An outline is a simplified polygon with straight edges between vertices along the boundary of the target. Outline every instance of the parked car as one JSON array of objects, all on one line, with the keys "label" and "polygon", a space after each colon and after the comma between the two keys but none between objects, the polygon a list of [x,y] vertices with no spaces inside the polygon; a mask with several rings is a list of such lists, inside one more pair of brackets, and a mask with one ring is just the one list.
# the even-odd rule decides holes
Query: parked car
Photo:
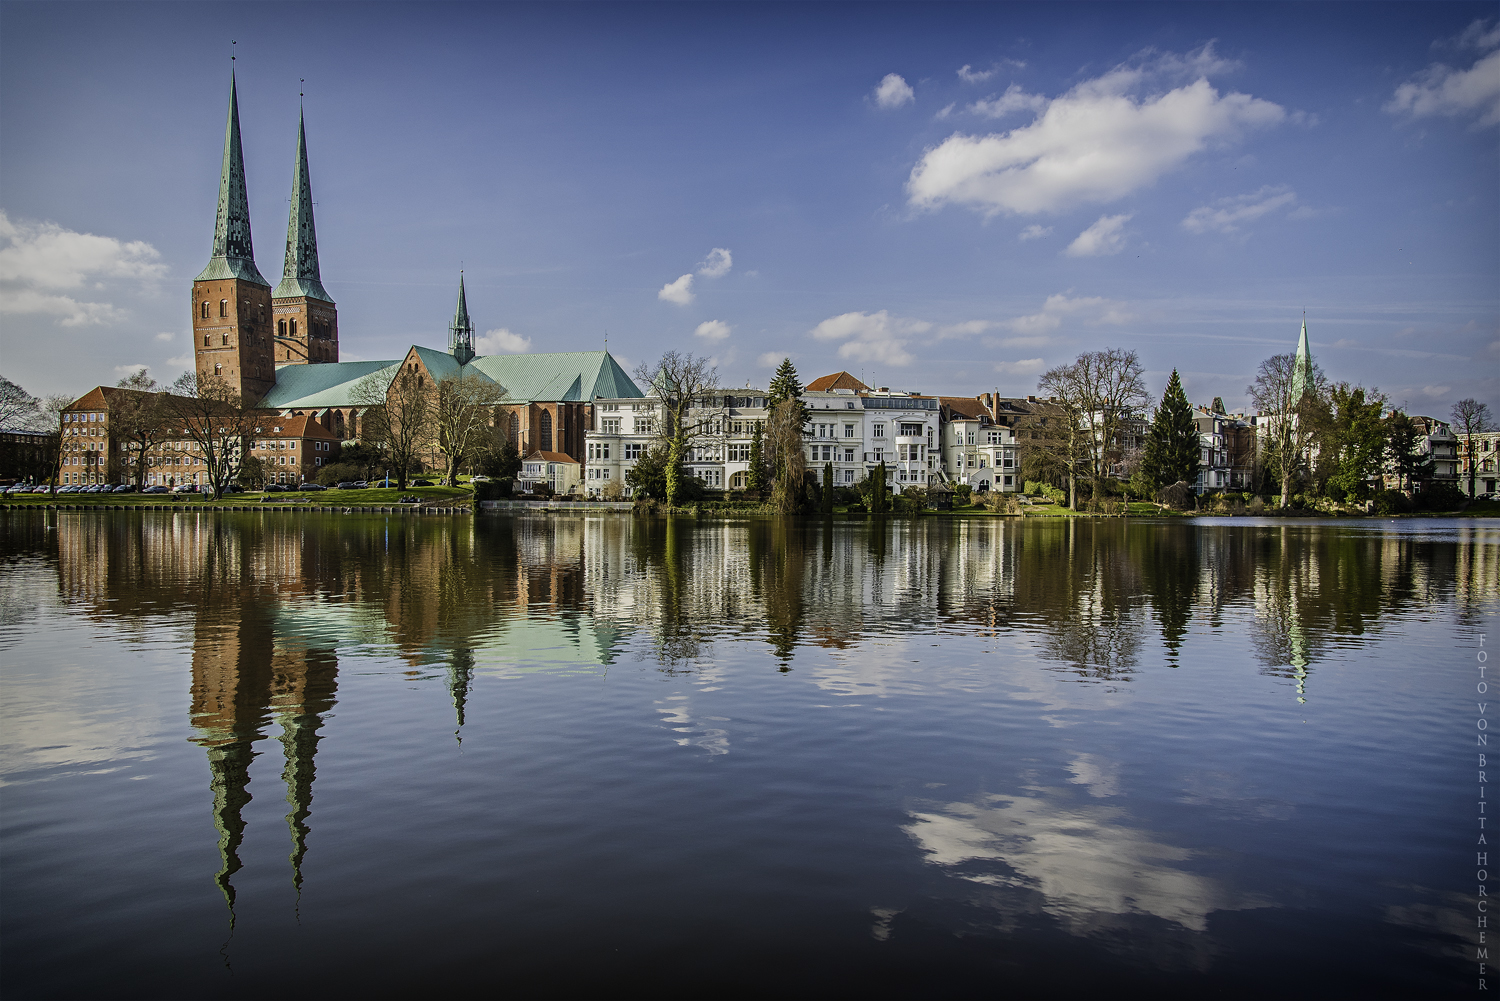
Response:
[{"label": "parked car", "polygon": [[411,485],[415,487],[430,487],[434,485],[431,481],[424,479],[419,479],[412,482]]},{"label": "parked car", "polygon": [[173,487],[171,492],[176,493],[194,493],[198,492],[198,485],[190,483],[184,483]]},{"label": "parked car", "polygon": [[375,482],[368,484],[369,487],[374,488],[393,488],[397,486],[395,482],[388,479]]},{"label": "parked car", "polygon": [[264,488],[264,492],[268,493],[277,492],[284,492],[288,489],[285,485],[274,483],[268,483]]},{"label": "parked car", "polygon": [[152,485],[145,487],[142,491],[143,494],[164,494],[169,492],[167,487],[160,485]]},{"label": "parked car", "polygon": [[351,489],[356,488],[357,484],[355,481],[344,481],[336,484],[336,489]]},{"label": "parked car", "polygon": [[470,478],[470,483],[478,483],[491,482],[492,478],[482,474],[480,475],[475,475]]},{"label": "parked car", "polygon": [[114,488],[113,493],[132,493],[136,492],[136,488],[134,484],[122,484]]},{"label": "parked car", "polygon": [[299,485],[297,489],[301,491],[307,491],[312,492],[323,491],[327,489],[324,485],[310,482],[306,482]]},{"label": "parked car", "polygon": [[354,489],[368,489],[370,485],[367,481],[361,480],[353,483],[352,485]]}]

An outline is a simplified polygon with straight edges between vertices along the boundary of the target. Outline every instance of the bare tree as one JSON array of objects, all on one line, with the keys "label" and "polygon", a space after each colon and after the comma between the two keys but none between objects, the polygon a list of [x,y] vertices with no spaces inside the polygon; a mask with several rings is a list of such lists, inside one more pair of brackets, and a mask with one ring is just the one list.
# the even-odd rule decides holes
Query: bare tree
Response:
[{"label": "bare tree", "polygon": [[1471,398],[1465,398],[1454,404],[1450,413],[1454,429],[1465,438],[1468,461],[1468,494],[1472,499],[1475,495],[1476,476],[1478,467],[1478,458],[1474,445],[1474,436],[1494,429],[1494,421],[1488,405]]},{"label": "bare tree", "polygon": [[41,402],[22,388],[5,377],[0,376],[0,428],[9,430],[30,428],[35,419]]},{"label": "bare tree", "polygon": [[1311,381],[1305,387],[1296,376],[1296,358],[1293,353],[1272,356],[1261,363],[1254,382],[1247,387],[1247,393],[1264,418],[1273,473],[1277,476],[1281,487],[1280,506],[1289,506],[1292,485],[1299,472],[1309,466],[1309,452],[1319,425],[1320,400],[1324,394],[1326,380],[1321,370],[1314,365]]},{"label": "bare tree", "polygon": [[776,512],[782,514],[796,513],[802,501],[806,462],[802,404],[798,398],[786,398],[776,404],[767,423],[766,440],[770,451],[778,457],[778,474],[773,484],[771,503]]},{"label": "bare tree", "polygon": [[215,500],[221,498],[225,488],[237,480],[254,422],[254,410],[226,380],[216,376],[195,377],[185,372],[172,386],[173,391],[164,398],[167,420],[159,433],[164,437],[179,436],[190,443],[190,457],[203,466]]},{"label": "bare tree", "polygon": [[691,448],[722,446],[726,412],[718,395],[719,383],[717,371],[708,358],[668,350],[654,366],[644,363],[637,368],[636,378],[649,386],[662,402],[664,419],[658,425],[658,438],[667,448],[666,481],[666,500],[669,507],[675,506],[683,464]]},{"label": "bare tree", "polygon": [[503,386],[486,377],[472,373],[466,375],[461,372],[438,382],[433,408],[433,420],[437,447],[447,460],[446,483],[450,486],[456,485],[456,478],[463,464],[478,457],[489,448],[495,406],[509,397]]},{"label": "bare tree", "polygon": [[114,396],[111,402],[111,430],[120,447],[127,468],[132,469],[135,486],[139,489],[144,483],[150,452],[166,439],[171,416],[164,394],[144,367],[119,381],[117,387],[129,391]]},{"label": "bare tree", "polygon": [[1092,391],[1086,381],[1087,375],[1075,363],[1050,369],[1039,379],[1038,391],[1048,397],[1050,413],[1027,422],[1026,430],[1031,434],[1027,443],[1030,448],[1046,456],[1047,463],[1061,467],[1067,481],[1070,509],[1077,510],[1076,480],[1080,465],[1086,463],[1090,454],[1083,424]]},{"label": "bare tree", "polygon": [[363,439],[384,449],[395,469],[399,489],[406,490],[410,469],[421,453],[430,451],[435,438],[436,393],[417,373],[404,367],[388,383],[379,372],[371,373],[354,386],[351,395],[356,404],[366,408],[363,420]]}]

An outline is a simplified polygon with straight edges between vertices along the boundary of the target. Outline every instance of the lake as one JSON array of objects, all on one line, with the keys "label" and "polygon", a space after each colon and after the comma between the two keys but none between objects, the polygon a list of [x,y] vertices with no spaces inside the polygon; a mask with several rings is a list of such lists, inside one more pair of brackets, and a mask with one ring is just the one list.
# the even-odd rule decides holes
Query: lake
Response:
[{"label": "lake", "polygon": [[1481,641],[1494,646],[1500,599],[1500,526],[1483,520],[641,519],[620,515],[458,516],[12,511],[0,514],[1,974],[5,997],[286,998],[441,996],[1250,997],[1450,997],[1475,993],[1481,973],[1478,782]]}]

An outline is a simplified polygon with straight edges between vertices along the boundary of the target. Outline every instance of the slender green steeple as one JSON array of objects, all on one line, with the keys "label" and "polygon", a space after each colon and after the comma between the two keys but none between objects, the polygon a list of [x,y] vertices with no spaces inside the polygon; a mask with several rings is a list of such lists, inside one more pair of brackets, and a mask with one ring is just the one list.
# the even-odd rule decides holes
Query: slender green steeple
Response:
[{"label": "slender green steeple", "polygon": [[232,70],[230,95],[212,256],[208,264],[195,280],[240,279],[266,286],[270,285],[260,274],[253,260],[253,247],[244,169],[235,80]]},{"label": "slender green steeple", "polygon": [[321,284],[305,136],[305,119],[299,110],[299,130],[283,277],[272,294],[276,298],[303,296],[329,302],[333,301]]},{"label": "slender green steeple", "polygon": [[1294,364],[1292,396],[1295,401],[1299,401],[1314,388],[1313,366],[1306,324],[1304,315]]},{"label": "slender green steeple", "polygon": [[460,365],[465,365],[475,357],[473,342],[473,325],[468,314],[463,276],[461,271],[457,305],[450,331],[450,352]]}]

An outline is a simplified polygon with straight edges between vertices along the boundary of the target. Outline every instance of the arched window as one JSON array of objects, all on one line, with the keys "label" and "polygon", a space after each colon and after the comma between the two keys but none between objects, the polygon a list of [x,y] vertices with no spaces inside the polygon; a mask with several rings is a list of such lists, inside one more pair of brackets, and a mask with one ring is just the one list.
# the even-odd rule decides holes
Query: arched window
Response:
[{"label": "arched window", "polygon": [[520,444],[520,424],[518,416],[513,412],[509,415],[507,435],[510,442],[518,448]]},{"label": "arched window", "polygon": [[224,299],[220,301],[219,308],[219,313],[220,317],[228,317],[228,300]]},{"label": "arched window", "polygon": [[539,427],[539,435],[538,448],[543,451],[552,451],[552,417],[550,412],[544,410],[540,416]]},{"label": "arched window", "polygon": [[735,473],[730,477],[730,489],[746,489],[748,485],[748,477],[745,471]]},{"label": "arched window", "polygon": [[277,320],[277,332],[278,336],[286,336],[287,330],[287,324],[285,319]]},{"label": "arched window", "polygon": [[207,331],[204,335],[204,347],[208,347],[211,346],[211,335]]},{"label": "arched window", "polygon": [[297,334],[297,320],[292,318],[289,322],[289,332],[290,336],[295,337]]},{"label": "arched window", "polygon": [[228,333],[224,333],[222,336],[222,342],[223,346],[228,346],[230,342]]},{"label": "arched window", "polygon": [[214,369],[214,376],[221,376],[223,367],[222,364],[215,364]]},{"label": "arched window", "polygon": [[210,318],[210,302],[206,300],[201,303],[201,318],[205,319]]}]

